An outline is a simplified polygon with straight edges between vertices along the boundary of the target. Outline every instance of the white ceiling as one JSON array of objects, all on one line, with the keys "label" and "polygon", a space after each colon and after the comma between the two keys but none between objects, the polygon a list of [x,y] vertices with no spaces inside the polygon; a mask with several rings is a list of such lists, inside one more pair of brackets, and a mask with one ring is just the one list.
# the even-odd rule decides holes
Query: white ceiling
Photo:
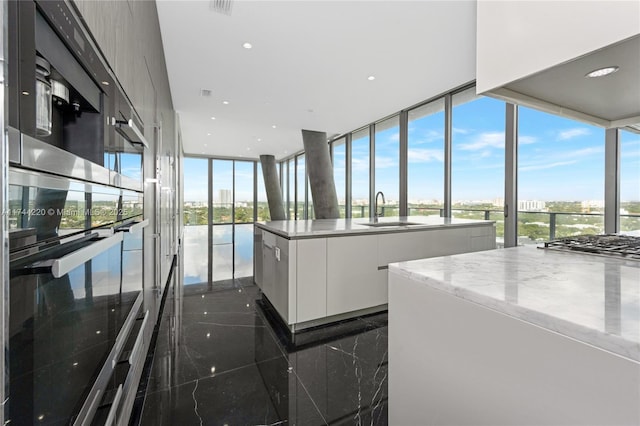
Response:
[{"label": "white ceiling", "polygon": [[[179,113],[185,154],[256,158],[262,154],[274,154],[278,159],[302,150],[301,129],[324,131],[329,137],[350,131],[474,79],[475,73],[476,1],[233,1],[231,16],[216,12],[209,1],[158,0],[157,5],[174,107]],[[211,97],[200,97],[201,88],[211,90]],[[253,49],[242,48],[244,42],[252,43]],[[371,75],[376,77],[372,82],[366,78]]]}]

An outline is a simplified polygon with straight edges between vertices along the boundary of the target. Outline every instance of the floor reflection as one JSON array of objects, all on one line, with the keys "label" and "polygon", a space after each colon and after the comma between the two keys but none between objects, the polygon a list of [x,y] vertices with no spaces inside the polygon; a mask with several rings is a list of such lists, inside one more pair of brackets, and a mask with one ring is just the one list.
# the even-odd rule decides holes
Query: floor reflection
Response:
[{"label": "floor reflection", "polygon": [[258,300],[261,296],[259,289],[246,281],[237,281],[222,289],[204,284],[186,286],[177,292],[171,289],[162,318],[153,365],[148,384],[142,420],[143,425],[205,424],[234,425],[276,425],[280,424],[321,425],[326,424],[387,425],[387,337],[386,314],[371,316],[298,334],[294,340],[274,319],[270,311]]}]

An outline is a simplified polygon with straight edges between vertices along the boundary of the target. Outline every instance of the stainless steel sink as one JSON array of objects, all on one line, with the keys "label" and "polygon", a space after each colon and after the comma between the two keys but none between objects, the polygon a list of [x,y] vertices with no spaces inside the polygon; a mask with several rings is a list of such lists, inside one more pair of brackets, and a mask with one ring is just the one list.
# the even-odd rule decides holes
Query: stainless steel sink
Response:
[{"label": "stainless steel sink", "polygon": [[373,227],[393,227],[402,226],[423,225],[420,223],[404,221],[396,221],[394,222],[375,222],[363,223],[362,225]]}]

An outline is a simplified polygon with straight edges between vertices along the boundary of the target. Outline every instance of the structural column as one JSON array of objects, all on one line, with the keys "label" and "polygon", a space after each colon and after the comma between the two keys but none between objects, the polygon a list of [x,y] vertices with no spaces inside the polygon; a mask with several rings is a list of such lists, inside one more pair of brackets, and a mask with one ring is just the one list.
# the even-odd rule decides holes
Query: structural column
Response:
[{"label": "structural column", "polygon": [[279,179],[274,155],[261,155],[260,158],[265,186],[268,202],[271,220],[286,220],[283,202],[282,193],[279,181]]},{"label": "structural column", "polygon": [[313,200],[315,216],[316,219],[332,219],[340,217],[333,173],[333,169],[327,141],[326,133],[306,130],[302,130],[303,141],[306,158],[306,166]]}]

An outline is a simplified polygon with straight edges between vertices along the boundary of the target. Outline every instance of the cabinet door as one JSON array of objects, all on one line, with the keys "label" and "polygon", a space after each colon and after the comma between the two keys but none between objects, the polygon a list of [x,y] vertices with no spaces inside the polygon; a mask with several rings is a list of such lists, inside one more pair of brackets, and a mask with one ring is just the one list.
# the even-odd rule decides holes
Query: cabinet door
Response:
[{"label": "cabinet door", "polygon": [[262,247],[262,266],[263,270],[262,277],[262,286],[261,288],[265,296],[271,301],[273,295],[275,284],[275,258],[274,251],[276,243],[275,235],[267,232],[263,232],[262,239],[263,244]]},{"label": "cabinet door", "polygon": [[327,253],[327,238],[319,239],[299,240],[296,242],[297,246],[297,275],[296,279],[297,285],[297,322],[302,322],[325,317],[327,313],[326,261]]},{"label": "cabinet door", "polygon": [[259,228],[254,226],[254,234],[253,247],[254,257],[253,255],[254,263],[254,282],[258,287],[262,289],[263,271],[263,246],[262,235],[263,231]]},{"label": "cabinet door", "polygon": [[282,237],[276,236],[276,243],[273,252],[275,267],[275,277],[271,296],[268,295],[269,299],[280,315],[287,323],[291,324],[296,322],[296,307],[295,303],[296,297],[295,290],[295,274],[296,256],[295,243]]},{"label": "cabinet door", "polygon": [[328,316],[381,305],[387,303],[387,287],[386,274],[378,274],[378,235],[368,235],[364,236],[327,238],[327,312]]}]

